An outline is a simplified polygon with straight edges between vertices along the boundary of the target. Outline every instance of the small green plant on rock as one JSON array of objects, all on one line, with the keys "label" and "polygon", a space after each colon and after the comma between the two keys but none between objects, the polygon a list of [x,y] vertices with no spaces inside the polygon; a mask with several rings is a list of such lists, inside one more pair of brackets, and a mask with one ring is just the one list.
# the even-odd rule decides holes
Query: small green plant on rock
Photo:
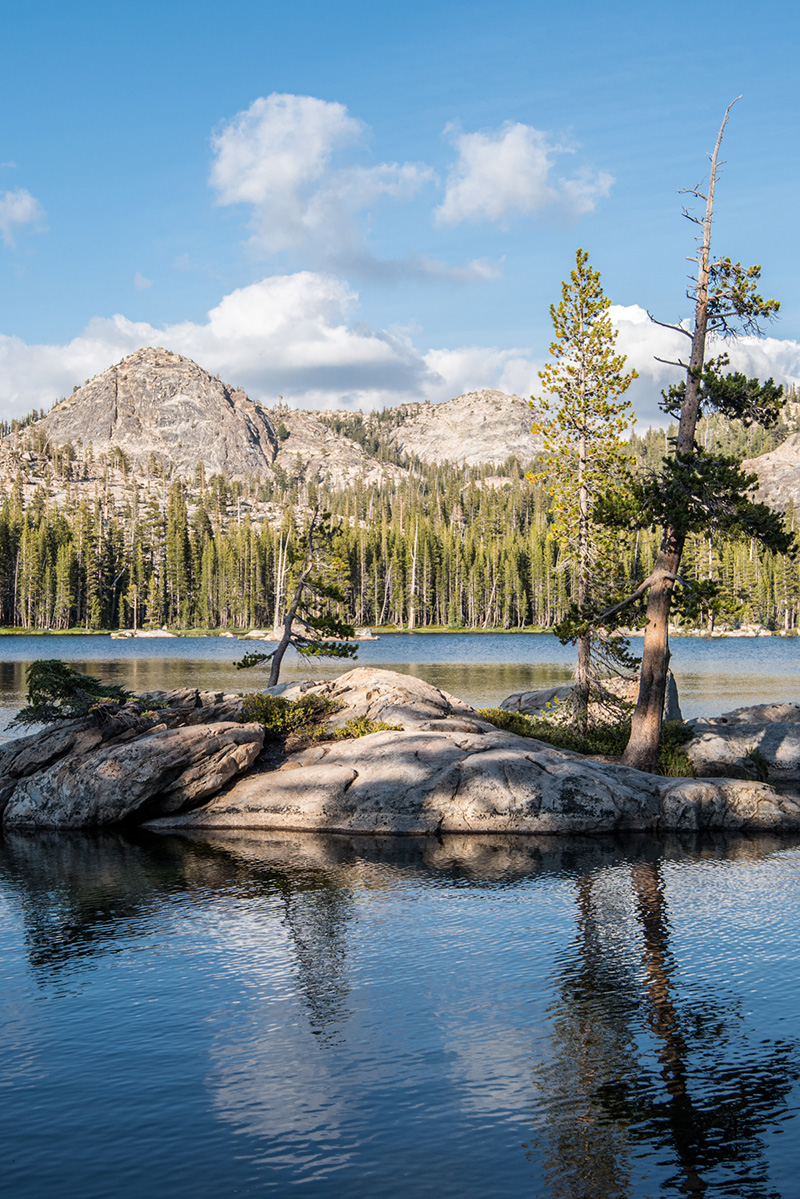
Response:
[{"label": "small green plant on rock", "polygon": [[10,723],[25,725],[50,722],[86,716],[100,705],[125,704],[132,696],[120,686],[104,684],[94,677],[77,671],[60,660],[37,660],[29,665],[27,672],[27,704],[16,715]]},{"label": "small green plant on rock", "polygon": [[339,710],[339,705],[325,696],[309,694],[294,701],[266,693],[250,693],[244,697],[241,720],[245,722],[256,722],[263,725],[269,740],[285,740],[292,735],[308,742],[357,738],[379,731],[399,730],[403,726],[387,724],[383,721],[373,721],[364,716],[354,717],[338,727],[332,727],[326,723],[327,718]]},{"label": "small green plant on rock", "polygon": [[321,730],[320,740],[333,740],[356,739],[379,731],[402,731],[402,726],[385,722],[381,720],[375,721],[363,716],[354,718],[335,728],[328,728]]},{"label": "small green plant on rock", "polygon": [[[623,719],[615,723],[600,724],[581,731],[572,723],[566,723],[548,716],[532,716],[503,709],[490,708],[479,710],[479,716],[501,729],[522,736],[537,739],[553,746],[579,753],[617,757],[623,753],[630,733],[630,719]],[[680,721],[664,722],[658,774],[669,777],[695,777],[694,765],[681,749],[693,736],[691,729]]]},{"label": "small green plant on rock", "polygon": [[324,718],[336,711],[337,705],[328,698],[315,694],[306,695],[295,701],[274,694],[256,692],[245,695],[242,710],[242,721],[261,723],[270,739],[281,739],[293,733],[307,733],[313,728],[320,725]]},{"label": "small green plant on rock", "polygon": [[749,748],[745,760],[745,766],[753,772],[756,781],[767,783],[770,778],[770,761],[758,746]]},{"label": "small green plant on rock", "polygon": [[519,735],[537,739],[561,748],[580,753],[591,754],[618,755],[624,750],[629,730],[629,723],[625,721],[591,727],[583,733],[574,724],[544,716],[531,716],[502,709],[480,709],[479,715],[497,727]]}]

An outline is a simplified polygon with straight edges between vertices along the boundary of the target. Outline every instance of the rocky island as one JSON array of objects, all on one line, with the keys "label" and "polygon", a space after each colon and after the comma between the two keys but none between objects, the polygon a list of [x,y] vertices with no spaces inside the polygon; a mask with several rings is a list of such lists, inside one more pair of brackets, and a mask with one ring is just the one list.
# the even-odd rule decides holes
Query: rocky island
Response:
[{"label": "rocky island", "polygon": [[288,699],[318,695],[329,701],[331,735],[355,719],[392,725],[356,739],[333,739],[295,746],[266,744],[263,724],[242,720],[242,697],[191,690],[149,694],[101,719],[94,716],[68,721],[0,747],[0,808],[5,828],[75,829],[135,823],[155,829],[210,829],[243,828],[368,834],[521,833],[555,834],[724,829],[779,832],[800,830],[800,800],[748,775],[748,759],[758,739],[762,763],[777,770],[782,786],[800,780],[800,705],[768,705],[698,724],[688,751],[701,767],[718,773],[720,755],[732,777],[664,778],[574,753],[497,728],[466,703],[417,678],[384,670],[357,668],[329,682],[283,684],[272,691]]}]

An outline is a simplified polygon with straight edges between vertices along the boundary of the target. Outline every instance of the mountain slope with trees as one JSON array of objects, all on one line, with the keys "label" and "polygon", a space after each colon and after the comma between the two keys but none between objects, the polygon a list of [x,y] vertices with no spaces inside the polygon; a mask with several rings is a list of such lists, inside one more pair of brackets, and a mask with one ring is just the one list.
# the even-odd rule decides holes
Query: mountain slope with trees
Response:
[{"label": "mountain slope with trees", "polygon": [[[424,405],[373,413],[297,413],[282,406],[264,412],[279,446],[270,468],[235,479],[196,463],[184,474],[163,456],[136,457],[113,445],[104,452],[87,443],[57,442],[43,413],[3,428],[0,459],[4,496],[0,509],[0,625],[28,629],[178,627],[199,629],[272,627],[281,621],[293,581],[288,544],[295,544],[313,508],[332,511],[343,570],[343,602],[330,601],[337,614],[354,624],[462,628],[552,627],[564,618],[577,594],[574,572],[557,567],[545,477],[531,485],[524,474],[535,462],[536,440],[530,435],[530,455],[474,465],[423,462],[398,450],[390,435]],[[800,575],[796,564],[751,542],[693,533],[687,537],[682,574],[719,583],[720,596],[698,612],[703,628],[740,620],[794,631],[800,620]],[[770,430],[742,430],[717,416],[700,419],[697,436],[700,443],[727,453],[733,438],[741,454],[768,452],[797,429],[794,413]],[[631,540],[620,561],[626,577],[636,581],[648,578],[655,560],[658,531],[642,529]],[[675,428],[632,436],[630,449],[643,473],[659,464]],[[337,451],[346,467],[324,474],[318,467]],[[784,515],[789,529],[797,525],[794,505]],[[498,409],[505,402],[500,393],[490,401]]]}]

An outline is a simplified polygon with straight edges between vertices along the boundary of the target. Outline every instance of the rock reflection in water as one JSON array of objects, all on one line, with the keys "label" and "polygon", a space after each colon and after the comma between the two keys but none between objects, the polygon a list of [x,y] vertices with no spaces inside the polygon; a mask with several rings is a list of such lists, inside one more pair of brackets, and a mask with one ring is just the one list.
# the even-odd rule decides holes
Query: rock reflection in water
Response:
[{"label": "rock reflection in water", "polygon": [[[201,1060],[204,1131],[186,1147],[188,1171],[200,1196],[303,1185],[311,1196],[524,1195],[557,1199],[631,1199],[645,1196],[735,1194],[738,1199],[777,1197],[766,1134],[791,1112],[789,1095],[800,1074],[798,1045],[746,1017],[734,972],[716,987],[698,973],[674,930],[681,891],[670,882],[683,870],[696,894],[708,871],[725,867],[732,888],[792,850],[792,841],[769,838],[551,838],[519,837],[367,838],[234,830],[200,835],[8,833],[0,845],[0,888],[21,916],[29,968],[43,996],[92,987],[92,978],[120,949],[161,947],[147,968],[168,970],[177,957],[192,967],[180,977],[198,990],[185,1053]],[[73,1184],[95,1149],[77,1140]],[[147,1083],[169,1098],[173,1078],[165,1058],[164,1073]],[[179,1105],[173,1114],[178,1137],[186,1115]],[[77,1096],[93,1081],[72,1081]],[[184,1012],[175,1009],[176,1038]]]}]

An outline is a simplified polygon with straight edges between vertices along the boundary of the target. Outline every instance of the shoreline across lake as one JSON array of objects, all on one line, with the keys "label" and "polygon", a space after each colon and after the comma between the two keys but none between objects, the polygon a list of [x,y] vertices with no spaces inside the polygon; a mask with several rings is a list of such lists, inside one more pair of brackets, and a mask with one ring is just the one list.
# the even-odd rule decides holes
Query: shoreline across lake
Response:
[{"label": "shoreline across lake", "polygon": [[[108,683],[117,683],[134,692],[185,687],[231,691],[257,690],[267,685],[265,670],[239,671],[234,664],[246,647],[221,636],[111,640],[108,635],[36,633],[0,637],[0,726],[4,725],[24,703],[26,664],[40,658],[62,659]],[[379,640],[360,643],[355,664],[393,670],[414,675],[478,707],[494,706],[511,693],[563,685],[571,680],[574,667],[574,648],[562,646],[552,633],[440,633],[416,631],[412,633],[382,633]],[[682,637],[672,640],[671,667],[676,678],[684,717],[713,716],[744,704],[793,701],[799,696],[800,642],[790,637],[716,638]],[[288,681],[303,679],[329,680],[343,673],[342,662],[320,660],[310,661],[289,650],[281,676]],[[0,727],[0,738],[7,738],[13,731]]]}]

